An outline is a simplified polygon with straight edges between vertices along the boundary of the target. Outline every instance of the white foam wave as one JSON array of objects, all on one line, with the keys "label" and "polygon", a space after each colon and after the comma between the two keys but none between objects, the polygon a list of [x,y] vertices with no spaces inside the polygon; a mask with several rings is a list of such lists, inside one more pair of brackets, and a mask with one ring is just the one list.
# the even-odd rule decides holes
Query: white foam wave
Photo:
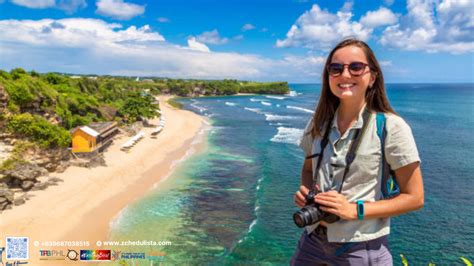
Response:
[{"label": "white foam wave", "polygon": [[285,120],[289,120],[294,119],[297,117],[291,116],[276,115],[270,114],[265,114],[266,118],[266,121],[270,121]]},{"label": "white foam wave", "polygon": [[225,105],[231,106],[235,106],[238,104],[230,102],[225,102]]},{"label": "white foam wave", "polygon": [[244,109],[258,114],[262,114],[262,111],[260,109],[256,108],[254,108],[244,107]]},{"label": "white foam wave", "polygon": [[191,107],[198,109],[199,112],[202,113],[206,111],[207,111],[207,109],[203,107],[199,106],[195,104],[190,104]]},{"label": "white foam wave", "polygon": [[287,98],[288,97],[278,96],[264,96],[267,98],[274,99],[283,100]]},{"label": "white foam wave", "polygon": [[288,109],[292,109],[299,110],[304,112],[313,113],[313,111],[309,109],[304,108],[295,106],[287,106]]},{"label": "white foam wave", "polygon": [[261,103],[262,105],[271,106],[271,103],[263,101],[261,101]]},{"label": "white foam wave", "polygon": [[257,219],[254,219],[250,225],[249,228],[248,233],[251,233],[253,229],[253,228],[256,224],[257,223]]},{"label": "white foam wave", "polygon": [[250,98],[250,101],[255,102],[264,101],[264,99],[262,99]]},{"label": "white foam wave", "polygon": [[298,145],[299,143],[300,138],[302,135],[304,130],[302,129],[294,128],[282,127],[278,127],[278,133],[269,140],[273,142],[284,143],[293,144]]},{"label": "white foam wave", "polygon": [[282,126],[286,124],[283,123],[277,122],[279,123],[269,123],[270,126]]},{"label": "white foam wave", "polygon": [[299,94],[295,91],[289,90],[291,91],[287,94],[284,95],[291,97],[294,97],[298,95]]},{"label": "white foam wave", "polygon": [[109,223],[109,228],[112,228],[112,230],[116,228],[120,228],[121,224],[122,223],[126,212],[128,211],[129,205],[126,205],[123,209],[119,211],[119,212]]}]

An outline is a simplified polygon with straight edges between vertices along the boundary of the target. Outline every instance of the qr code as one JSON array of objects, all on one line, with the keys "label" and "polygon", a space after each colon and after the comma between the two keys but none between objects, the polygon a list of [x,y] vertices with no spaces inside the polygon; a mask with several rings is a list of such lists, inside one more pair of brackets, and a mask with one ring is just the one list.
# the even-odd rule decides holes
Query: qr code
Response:
[{"label": "qr code", "polygon": [[28,249],[29,245],[28,244],[29,240],[28,237],[6,237],[6,256],[7,260],[28,260],[29,258]]}]

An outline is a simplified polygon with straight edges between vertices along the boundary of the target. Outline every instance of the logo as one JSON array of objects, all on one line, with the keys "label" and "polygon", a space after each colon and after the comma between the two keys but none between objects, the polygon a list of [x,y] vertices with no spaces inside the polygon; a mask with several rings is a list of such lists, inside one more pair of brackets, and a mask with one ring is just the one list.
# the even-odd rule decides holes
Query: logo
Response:
[{"label": "logo", "polygon": [[40,256],[39,260],[65,260],[64,250],[39,250]]},{"label": "logo", "polygon": [[121,255],[122,251],[114,251],[116,250],[112,251],[111,259],[114,261],[121,259]]},{"label": "logo", "polygon": [[73,261],[77,261],[78,260],[79,254],[78,252],[74,250],[69,250],[68,248],[67,257],[67,258]]},{"label": "logo", "polygon": [[165,260],[166,253],[159,251],[153,251],[155,250],[151,251],[147,257],[150,261],[159,262],[161,262]]},{"label": "logo", "polygon": [[102,261],[111,260],[111,251],[109,250],[80,250],[80,260],[83,261],[96,261],[94,260]]},{"label": "logo", "polygon": [[122,259],[146,259],[145,253],[133,252],[123,252],[121,256]]}]

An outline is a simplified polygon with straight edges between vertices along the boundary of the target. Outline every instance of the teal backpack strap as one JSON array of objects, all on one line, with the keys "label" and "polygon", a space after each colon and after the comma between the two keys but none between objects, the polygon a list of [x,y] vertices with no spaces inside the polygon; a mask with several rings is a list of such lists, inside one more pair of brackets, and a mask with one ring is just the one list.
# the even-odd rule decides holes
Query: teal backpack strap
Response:
[{"label": "teal backpack strap", "polygon": [[384,113],[378,112],[376,116],[377,134],[379,138],[381,143],[382,165],[382,194],[384,199],[391,198],[399,194],[400,193],[398,184],[396,181],[394,173],[390,168],[388,163],[385,158],[385,149],[386,127],[386,118]]}]

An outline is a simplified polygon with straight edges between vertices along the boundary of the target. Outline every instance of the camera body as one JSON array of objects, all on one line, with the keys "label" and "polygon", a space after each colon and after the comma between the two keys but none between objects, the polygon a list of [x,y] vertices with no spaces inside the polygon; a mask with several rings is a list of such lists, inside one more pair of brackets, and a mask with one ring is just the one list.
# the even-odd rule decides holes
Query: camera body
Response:
[{"label": "camera body", "polygon": [[328,223],[333,223],[341,219],[337,215],[325,212],[320,209],[320,205],[314,201],[314,198],[320,191],[310,190],[306,197],[306,205],[298,211],[293,214],[293,219],[295,223],[298,227],[302,228],[306,226],[314,224],[320,221],[324,221]]}]

